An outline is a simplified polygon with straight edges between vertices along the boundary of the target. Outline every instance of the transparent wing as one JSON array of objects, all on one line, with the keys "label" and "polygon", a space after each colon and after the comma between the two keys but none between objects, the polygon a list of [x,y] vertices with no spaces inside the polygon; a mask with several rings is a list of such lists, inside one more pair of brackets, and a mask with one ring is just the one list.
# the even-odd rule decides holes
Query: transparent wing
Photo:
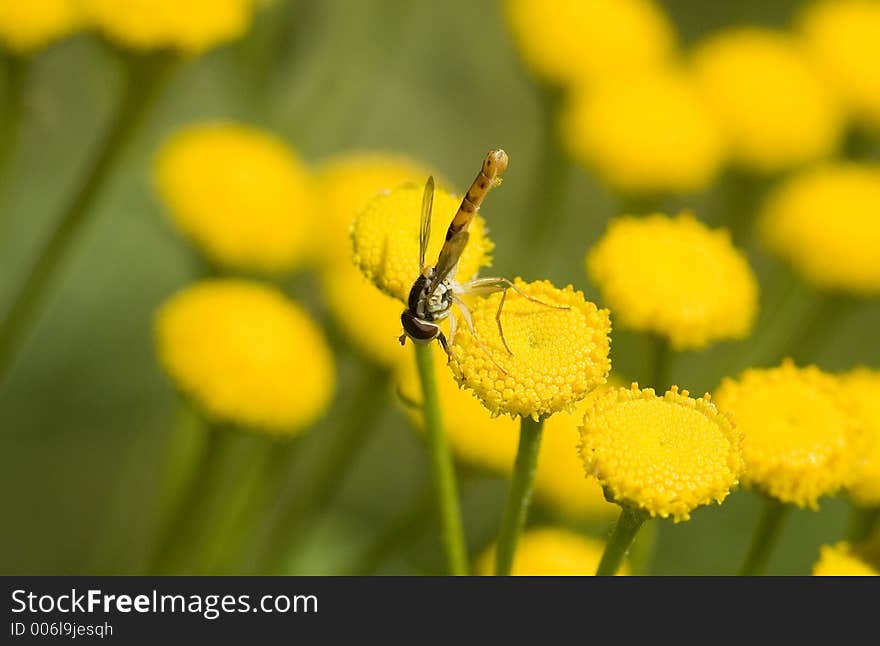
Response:
[{"label": "transparent wing", "polygon": [[434,192],[434,181],[433,176],[429,176],[423,194],[420,224],[419,249],[419,264],[420,270],[423,275],[426,273],[425,259],[430,237],[433,198]]},{"label": "transparent wing", "polygon": [[468,231],[463,230],[456,233],[449,239],[444,244],[439,255],[433,278],[429,286],[428,293],[432,293],[436,288],[450,273],[455,268],[468,241],[469,237]]}]

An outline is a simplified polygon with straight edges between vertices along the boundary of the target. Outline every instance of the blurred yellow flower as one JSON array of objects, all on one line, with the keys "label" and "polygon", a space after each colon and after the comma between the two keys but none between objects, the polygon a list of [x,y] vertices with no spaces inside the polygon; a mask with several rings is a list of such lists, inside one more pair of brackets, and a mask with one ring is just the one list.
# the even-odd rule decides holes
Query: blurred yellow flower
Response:
[{"label": "blurred yellow flower", "polygon": [[450,365],[460,385],[472,390],[492,414],[528,417],[538,420],[561,411],[572,411],[577,403],[595,388],[605,383],[611,366],[609,355],[611,327],[608,310],[600,310],[570,286],[559,290],[546,280],[528,283],[516,278],[515,285],[520,291],[542,303],[536,303],[511,290],[507,293],[501,317],[505,340],[500,337],[497,315],[502,294],[496,293],[486,298],[475,299],[470,310],[477,339],[462,323],[451,347]]},{"label": "blurred yellow flower", "polygon": [[820,553],[818,561],[814,564],[812,572],[813,576],[876,576],[880,575],[878,571],[852,553],[849,545],[845,542],[841,542],[834,545],[824,545],[820,547]]},{"label": "blurred yellow flower", "polygon": [[822,166],[802,172],[788,180],[768,198],[760,219],[761,234],[768,247],[789,262],[808,281],[820,289],[844,291],[866,296],[880,294],[880,166],[842,162]]},{"label": "blurred yellow flower", "polygon": [[580,451],[587,473],[595,475],[619,504],[629,504],[642,509],[652,516],[672,517],[676,522],[689,519],[692,510],[715,501],[720,504],[738,482],[743,468],[742,437],[728,417],[718,411],[706,395],[698,399],[691,398],[686,390],[679,392],[676,386],[659,398],[651,387],[640,391],[636,383],[629,388],[614,389],[592,400],[585,413]]},{"label": "blurred yellow flower", "polygon": [[[355,263],[368,278],[383,291],[405,302],[412,286],[419,274],[419,224],[424,183],[401,186],[389,192],[376,196],[355,217],[351,230]],[[470,225],[470,238],[458,264],[457,279],[462,283],[476,275],[480,268],[491,263],[492,242],[487,238],[485,222],[478,214]],[[431,239],[427,253],[427,262],[434,263],[444,242],[446,230],[461,202],[460,198],[438,187],[434,193]]]},{"label": "blurred yellow flower", "polygon": [[793,39],[781,33],[759,28],[733,28],[710,37],[696,48],[693,59],[696,78],[714,109],[728,135],[733,157],[742,165],[758,172],[771,173],[830,155],[838,144],[842,128],[840,111],[832,96]]},{"label": "blurred yellow flower", "polygon": [[665,70],[621,79],[612,79],[592,87],[583,87],[572,95],[562,119],[563,140],[575,158],[592,167],[612,186],[622,192],[674,193],[694,191],[705,187],[713,180],[724,160],[726,144],[720,127],[706,105],[702,96],[684,74]]},{"label": "blurred yellow flower", "polygon": [[603,301],[611,308],[616,322],[636,330],[655,333],[667,337],[675,349],[701,348],[716,340],[744,338],[750,332],[756,315],[758,298],[758,284],[745,256],[732,245],[728,232],[723,229],[711,230],[688,213],[683,213],[673,218],[658,214],[642,218],[625,216],[612,221],[604,235],[587,255],[587,271],[601,292]]},{"label": "blurred yellow flower", "polygon": [[210,417],[280,434],[297,433],[317,419],[328,407],[335,384],[335,370],[332,355],[320,330],[301,307],[289,300],[279,290],[257,283],[230,279],[203,281],[180,291],[161,307],[156,316],[156,333],[160,362],[181,391],[193,399]]},{"label": "blurred yellow flower", "polygon": [[[564,529],[550,528],[539,528],[527,531],[520,537],[511,574],[515,576],[594,576],[605,548],[601,542]],[[476,567],[477,574],[484,576],[494,575],[495,555],[495,547],[491,546],[480,558]],[[629,574],[627,564],[624,563],[618,572],[618,576]]]},{"label": "blurred yellow flower", "polygon": [[398,300],[382,292],[366,278],[350,261],[346,260],[327,268],[321,273],[320,280],[323,297],[336,324],[355,348],[367,358],[380,365],[391,366],[404,355],[412,362],[411,352],[404,352],[398,341],[401,330],[400,315],[403,308]]},{"label": "blurred yellow flower", "polygon": [[81,17],[77,0],[0,0],[0,41],[9,49],[19,55],[28,55],[56,40],[70,34],[82,25]]},{"label": "blurred yellow flower", "polygon": [[306,169],[291,149],[273,135],[248,126],[232,123],[206,123],[184,128],[164,143],[157,156],[154,173],[156,186],[175,224],[186,234],[216,263],[235,268],[277,272],[296,268],[304,263],[313,251],[316,214],[310,178]]},{"label": "blurred yellow flower", "polygon": [[215,46],[242,36],[250,26],[255,0],[142,0],[78,0],[87,19],[112,40],[124,46],[140,50],[169,48],[192,54],[200,53]]},{"label": "blurred yellow flower", "polygon": [[[445,367],[446,357],[439,345],[435,344],[437,378],[445,431],[454,453],[465,462],[507,476],[511,474],[517,452],[519,425],[508,417],[492,417],[479,400],[466,390],[459,388],[454,378]],[[583,466],[578,456],[577,449],[579,435],[578,428],[582,415],[562,413],[549,417],[544,426],[534,484],[534,493],[538,500],[571,516],[611,518],[617,514],[617,507],[607,502],[596,479],[584,478]],[[400,361],[396,379],[397,388],[408,402],[421,403],[422,397],[419,380],[410,353],[406,353],[405,360]],[[409,406],[406,410],[416,426],[424,429],[422,409]]]},{"label": "blurred yellow flower", "polygon": [[366,206],[373,197],[382,192],[387,192],[406,183],[423,186],[430,172],[416,162],[403,156],[376,152],[357,152],[338,156],[328,160],[321,165],[316,174],[316,185],[326,217],[321,220],[320,233],[322,237],[321,256],[324,264],[351,263],[352,245],[349,233],[355,215]]},{"label": "blurred yellow flower", "polygon": [[605,77],[618,77],[662,65],[673,57],[677,38],[671,23],[659,7],[650,0],[507,0],[506,5],[508,21],[514,40],[525,62],[535,75],[557,84],[582,83]]},{"label": "blurred yellow flower", "polygon": [[836,379],[813,366],[799,368],[787,359],[780,367],[769,369],[748,369],[736,379],[724,378],[714,398],[719,408],[732,414],[737,426],[744,434],[743,452],[746,464],[744,482],[781,501],[803,507],[817,508],[820,496],[834,494],[849,482],[857,462],[860,429],[847,408],[841,387]]},{"label": "blurred yellow flower", "polygon": [[800,32],[815,63],[842,99],[854,117],[880,128],[880,4],[875,0],[821,0],[808,6],[800,22]]},{"label": "blurred yellow flower", "polygon": [[866,368],[857,368],[840,376],[847,402],[851,405],[864,434],[862,449],[858,452],[857,461],[852,478],[848,486],[848,491],[856,504],[866,507],[880,506],[880,371]]}]

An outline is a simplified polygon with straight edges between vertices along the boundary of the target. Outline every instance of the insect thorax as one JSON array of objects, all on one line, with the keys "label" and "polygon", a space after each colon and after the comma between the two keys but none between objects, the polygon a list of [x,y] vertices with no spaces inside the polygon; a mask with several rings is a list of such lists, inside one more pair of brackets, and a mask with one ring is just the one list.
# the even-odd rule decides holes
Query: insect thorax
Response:
[{"label": "insect thorax", "polygon": [[411,288],[408,299],[408,308],[410,312],[420,319],[427,321],[436,321],[444,319],[449,315],[453,294],[450,279],[445,279],[429,294],[429,288],[434,269],[430,269],[428,276],[420,275]]}]

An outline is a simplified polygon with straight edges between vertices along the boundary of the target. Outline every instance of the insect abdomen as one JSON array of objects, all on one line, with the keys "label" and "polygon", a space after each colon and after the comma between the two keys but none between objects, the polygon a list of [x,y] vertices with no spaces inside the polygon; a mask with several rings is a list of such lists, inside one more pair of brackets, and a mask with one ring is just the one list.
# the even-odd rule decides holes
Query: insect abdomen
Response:
[{"label": "insect abdomen", "polygon": [[499,180],[499,176],[506,170],[508,163],[508,157],[504,150],[499,149],[490,151],[487,155],[480,172],[472,183],[461,203],[447,231],[446,237],[447,241],[460,231],[467,229],[475,214],[488,192]]}]

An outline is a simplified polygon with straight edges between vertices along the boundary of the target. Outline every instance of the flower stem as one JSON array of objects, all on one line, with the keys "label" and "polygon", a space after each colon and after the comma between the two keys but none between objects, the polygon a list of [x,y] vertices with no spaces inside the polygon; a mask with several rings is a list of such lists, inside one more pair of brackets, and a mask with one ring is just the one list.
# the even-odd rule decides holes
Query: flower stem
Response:
[{"label": "flower stem", "polygon": [[10,52],[5,52],[6,82],[5,102],[0,127],[0,174],[4,174],[8,160],[12,155],[18,139],[18,128],[25,108],[25,90],[30,66],[28,59]]},{"label": "flower stem", "polygon": [[773,498],[767,497],[763,511],[746,558],[739,572],[739,576],[757,576],[762,574],[765,569],[773,548],[778,541],[785,520],[791,508],[789,505]]},{"label": "flower stem", "polygon": [[127,58],[125,85],[121,102],[100,146],[99,151],[74,197],[67,207],[17,292],[8,311],[0,322],[0,383],[4,378],[11,364],[39,314],[53,281],[73,242],[95,210],[94,203],[112,168],[144,121],[161,89],[175,59],[168,54],[151,56],[138,56]]},{"label": "flower stem", "polygon": [[648,513],[643,510],[626,505],[622,505],[620,515],[603,553],[602,558],[597,569],[596,576],[614,576],[617,572],[638,531],[648,517]]},{"label": "flower stem", "polygon": [[468,571],[466,546],[457,490],[455,474],[450,452],[444,431],[434,366],[433,349],[430,344],[414,344],[417,366],[422,386],[425,421],[436,496],[439,509],[445,552],[450,573],[457,576],[467,575]]},{"label": "flower stem", "polygon": [[502,520],[496,551],[496,576],[507,576],[511,573],[518,541],[526,520],[531,497],[542,435],[543,421],[537,422],[527,417],[522,417],[518,449],[515,461],[512,479]]},{"label": "flower stem", "polygon": [[880,520],[880,508],[876,507],[870,508],[853,506],[850,513],[849,526],[847,532],[847,540],[851,543],[857,543],[865,540],[870,537],[874,529]]},{"label": "flower stem", "polygon": [[805,318],[794,332],[784,352],[777,356],[779,360],[789,356],[799,363],[804,363],[814,360],[817,353],[832,340],[834,335],[852,312],[857,304],[857,300],[849,296],[825,294],[817,294],[816,302]]}]

